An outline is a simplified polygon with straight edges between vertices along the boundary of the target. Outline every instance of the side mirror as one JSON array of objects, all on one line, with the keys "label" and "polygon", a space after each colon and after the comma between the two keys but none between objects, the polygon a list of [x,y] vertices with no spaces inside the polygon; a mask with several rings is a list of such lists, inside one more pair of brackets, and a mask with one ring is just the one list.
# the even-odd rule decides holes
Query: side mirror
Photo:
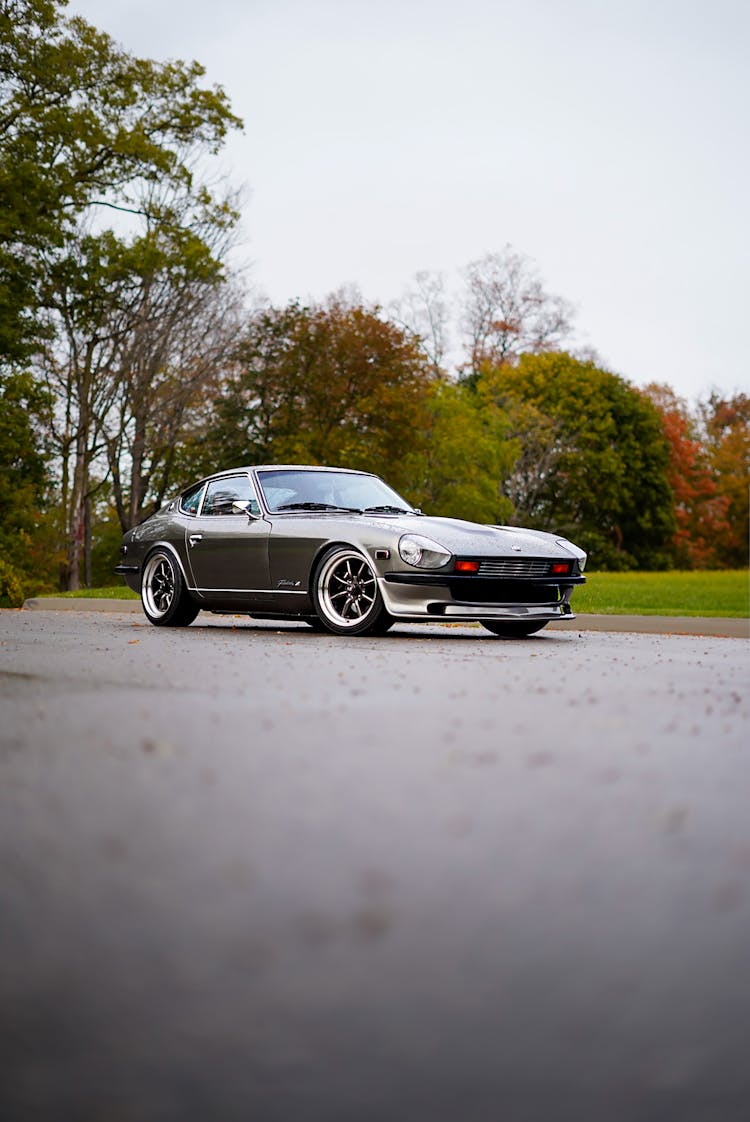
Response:
[{"label": "side mirror", "polygon": [[233,501],[231,508],[233,514],[246,514],[249,520],[257,520],[260,516],[252,512],[250,508],[250,500],[245,500],[243,501]]}]

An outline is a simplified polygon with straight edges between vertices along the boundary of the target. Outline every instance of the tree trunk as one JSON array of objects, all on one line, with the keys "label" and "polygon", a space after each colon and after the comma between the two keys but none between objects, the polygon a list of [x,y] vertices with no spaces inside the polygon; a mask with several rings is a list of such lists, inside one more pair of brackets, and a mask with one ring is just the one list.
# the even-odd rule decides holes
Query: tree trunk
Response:
[{"label": "tree trunk", "polygon": [[136,409],[135,414],[135,430],[132,448],[131,477],[131,489],[129,509],[129,524],[132,528],[141,518],[144,491],[143,472],[143,465],[146,443],[146,423],[144,410]]},{"label": "tree trunk", "polygon": [[86,588],[91,588],[92,584],[92,540],[91,496],[87,494],[84,501],[84,516],[83,520],[84,534],[83,550],[84,562],[84,579]]},{"label": "tree trunk", "polygon": [[68,529],[68,591],[80,590],[85,562],[85,543],[86,539],[85,518],[85,509],[88,487],[90,423],[85,393],[79,393],[80,408],[75,444],[72,486],[70,492],[69,510],[67,511]]},{"label": "tree trunk", "polygon": [[72,519],[69,529],[67,576],[67,591],[76,591],[80,589],[80,574],[84,535],[83,512],[81,507],[77,507],[72,513]]}]

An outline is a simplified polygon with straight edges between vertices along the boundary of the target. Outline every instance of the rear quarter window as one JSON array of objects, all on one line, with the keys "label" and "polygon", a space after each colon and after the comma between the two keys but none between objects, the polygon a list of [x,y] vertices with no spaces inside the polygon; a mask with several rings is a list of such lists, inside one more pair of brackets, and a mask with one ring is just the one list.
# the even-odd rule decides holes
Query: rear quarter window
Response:
[{"label": "rear quarter window", "polygon": [[184,493],[180,499],[179,506],[180,511],[187,514],[195,515],[197,513],[204,484],[202,483]]}]

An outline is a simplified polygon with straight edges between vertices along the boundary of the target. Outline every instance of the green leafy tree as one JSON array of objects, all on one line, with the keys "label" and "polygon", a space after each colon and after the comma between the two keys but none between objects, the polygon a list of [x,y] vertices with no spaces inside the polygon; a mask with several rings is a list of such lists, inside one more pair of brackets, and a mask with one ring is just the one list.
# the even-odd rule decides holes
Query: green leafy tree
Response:
[{"label": "green leafy tree", "polygon": [[0,0],[0,361],[16,359],[29,352],[39,335],[38,311],[44,297],[41,287],[50,253],[63,247],[83,214],[93,206],[147,215],[150,222],[177,225],[167,185],[178,198],[192,192],[206,208],[218,205],[195,180],[196,152],[217,151],[229,130],[239,125],[221,88],[201,88],[204,69],[197,63],[172,62],[163,64],[133,57],[81,18],[64,18],[64,0]]},{"label": "green leafy tree", "polygon": [[27,374],[0,374],[0,606],[19,606],[25,596],[54,581],[55,556],[52,545],[54,538],[51,525],[53,516],[47,508],[50,483],[42,432],[49,421],[51,402],[48,394]]},{"label": "green leafy tree", "polygon": [[505,439],[508,426],[506,415],[493,401],[484,400],[465,385],[440,379],[434,385],[428,401],[424,438],[406,458],[407,490],[412,501],[429,513],[487,523],[502,523],[513,514],[513,504],[501,490],[500,483],[515,459],[518,447]]},{"label": "green leafy tree", "polygon": [[425,436],[427,404],[433,377],[429,362],[413,337],[382,317],[378,308],[367,308],[334,295],[326,304],[307,307],[294,303],[282,309],[264,308],[251,316],[237,349],[235,365],[193,463],[207,470],[218,463],[287,462],[340,465],[379,471],[396,487],[406,481],[405,458]]},{"label": "green leafy tree", "polygon": [[[165,384],[185,381],[164,356],[177,335],[179,318],[195,312],[195,286],[213,290],[223,279],[222,256],[216,249],[238,219],[234,200],[209,188],[197,170],[221,145],[230,129],[240,126],[221,88],[202,88],[203,69],[198,63],[161,63],[134,57],[79,17],[66,18],[61,0],[0,0],[0,370],[43,353],[37,364],[56,394],[55,427],[68,552],[66,586],[76,589],[89,573],[92,497],[109,472],[115,474],[115,491],[132,521],[150,488],[149,418],[165,396]],[[131,495],[124,500],[121,469],[127,459],[133,471]],[[152,392],[156,380],[162,393]]]},{"label": "green leafy tree", "polygon": [[[670,561],[669,549],[674,529],[673,498],[668,479],[669,447],[663,433],[659,412],[651,402],[619,376],[562,352],[521,356],[517,364],[485,369],[480,378],[484,392],[506,411],[516,427],[511,426],[509,436],[517,436],[522,449],[531,424],[539,450],[536,478],[532,477],[532,461],[525,463],[523,489],[515,482],[510,492],[516,503],[515,521],[569,535],[590,552],[593,564],[601,568],[664,568]],[[518,477],[518,460],[509,478]]]}]

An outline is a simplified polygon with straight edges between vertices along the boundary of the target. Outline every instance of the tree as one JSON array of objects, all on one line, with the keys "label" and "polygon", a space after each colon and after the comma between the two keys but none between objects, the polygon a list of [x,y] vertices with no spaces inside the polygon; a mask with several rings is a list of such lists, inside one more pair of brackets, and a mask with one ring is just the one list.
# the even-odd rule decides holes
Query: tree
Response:
[{"label": "tree", "polygon": [[501,253],[490,253],[470,263],[464,272],[466,284],[463,312],[463,321],[468,353],[468,377],[474,380],[484,366],[498,367],[516,362],[521,354],[559,350],[571,330],[572,308],[565,300],[545,292],[533,261],[507,245]]},{"label": "tree", "polygon": [[676,527],[672,547],[674,566],[685,569],[718,567],[719,563],[719,543],[724,540],[730,528],[727,520],[728,500],[719,493],[708,453],[701,439],[697,417],[692,416],[685,401],[677,397],[668,385],[650,384],[643,392],[653,403],[661,414],[662,429],[669,446],[668,478],[674,497]]},{"label": "tree", "polygon": [[238,463],[279,461],[336,465],[382,471],[396,487],[404,476],[404,458],[422,438],[425,429],[426,403],[434,375],[418,343],[405,331],[382,317],[379,309],[353,305],[334,295],[325,304],[306,307],[293,303],[284,308],[264,307],[251,316],[237,348],[234,369],[217,403],[216,414],[202,441],[202,465],[233,461]]},{"label": "tree", "polygon": [[77,589],[89,574],[88,549],[91,536],[91,502],[104,477],[91,471],[104,446],[101,422],[113,402],[117,389],[112,373],[121,340],[127,329],[127,308],[114,274],[119,270],[127,275],[122,262],[124,247],[110,232],[98,237],[83,237],[76,248],[70,247],[66,257],[54,256],[46,283],[50,342],[36,365],[57,403],[50,431],[57,460],[60,488],[60,505],[66,560],[61,571],[62,587]]},{"label": "tree", "polygon": [[159,283],[144,287],[142,318],[129,338],[119,366],[118,393],[106,419],[104,429],[114,502],[122,531],[140,522],[147,512],[158,509],[175,480],[180,445],[194,426],[194,412],[216,393],[241,321],[238,290],[234,287],[201,284],[198,280],[175,285],[172,277],[162,276]]},{"label": "tree", "polygon": [[717,536],[716,547],[718,562],[722,567],[747,567],[749,560],[750,536],[750,396],[739,392],[726,400],[714,391],[699,410],[703,437],[717,490],[717,498],[726,503],[726,530]]},{"label": "tree", "polygon": [[82,236],[50,270],[50,323],[53,342],[47,347],[42,370],[59,403],[53,428],[58,457],[68,556],[66,584],[74,589],[91,578],[92,500],[109,476],[111,496],[123,531],[142,518],[147,501],[159,505],[170,482],[176,446],[193,401],[215,384],[232,329],[233,289],[222,282],[220,230],[207,229],[191,252],[180,232],[158,229],[126,242],[109,231],[97,236]]},{"label": "tree", "polygon": [[[530,420],[540,433],[541,450],[536,478],[529,480],[529,463],[525,468],[526,484],[512,493],[517,503],[527,494],[529,506],[517,505],[514,521],[562,533],[574,539],[591,553],[592,563],[600,568],[665,567],[669,562],[669,548],[674,530],[672,494],[668,479],[669,448],[662,431],[660,416],[654,405],[619,376],[564,353],[522,355],[516,365],[484,370],[479,380],[482,392],[507,411],[512,423],[507,436],[517,437],[522,446]],[[518,471],[517,465],[509,475],[512,482]]]},{"label": "tree", "polygon": [[[198,63],[171,62],[163,64],[131,56],[81,18],[64,19],[64,0],[0,0],[0,362],[16,360],[29,353],[39,335],[38,310],[43,299],[40,285],[50,253],[62,247],[71,233],[76,235],[80,216],[92,206],[146,215],[152,223],[176,224],[163,188],[168,184],[179,194],[190,193],[208,209],[218,205],[195,179],[196,155],[217,151],[229,130],[240,125],[221,89],[200,88],[204,70]],[[161,187],[149,195],[147,185]]]},{"label": "tree", "polygon": [[43,436],[51,405],[49,395],[27,374],[0,374],[0,606],[19,606],[35,584],[51,578],[52,553],[43,553],[51,536],[46,532],[49,521],[46,506],[49,485],[48,462]]},{"label": "tree", "polygon": [[391,310],[394,319],[417,336],[436,376],[445,374],[448,348],[448,327],[449,309],[446,300],[444,275],[438,272],[420,271],[415,274],[413,288],[407,289],[399,301],[394,302]]},{"label": "tree", "polygon": [[513,513],[512,502],[501,492],[500,483],[513,461],[517,449],[505,439],[507,428],[506,416],[492,401],[484,400],[465,385],[442,379],[434,383],[427,402],[425,439],[413,443],[412,451],[405,458],[405,491],[413,502],[429,513],[489,523],[505,522]]},{"label": "tree", "polygon": [[[136,346],[142,360],[146,333],[155,341],[159,327],[161,353],[175,336],[180,318],[197,312],[194,298],[178,304],[188,291],[213,289],[224,279],[222,257],[215,249],[238,219],[233,199],[210,188],[197,169],[220,147],[229,129],[240,126],[222,90],[200,88],[203,68],[196,63],[159,63],[131,56],[80,18],[64,19],[60,0],[0,0],[0,296],[0,365],[16,363],[43,349],[42,367],[57,395],[56,428],[68,542],[67,586],[76,588],[88,571],[91,498],[110,470],[116,472],[126,454],[135,475],[126,523],[140,512],[150,480],[144,480],[146,413],[155,396],[144,382],[162,368],[155,347],[138,377],[131,362]],[[124,510],[120,475],[115,476],[115,494]],[[127,433],[137,432],[128,450]]]},{"label": "tree", "polygon": [[[556,470],[565,445],[562,436],[562,425],[559,419],[549,416],[533,403],[519,398],[504,395],[502,399],[510,458],[505,471],[500,488],[516,518],[522,511],[524,519],[534,524],[543,523],[547,516],[548,491],[549,481]],[[476,386],[479,398],[492,400],[492,379],[480,379]]]}]

